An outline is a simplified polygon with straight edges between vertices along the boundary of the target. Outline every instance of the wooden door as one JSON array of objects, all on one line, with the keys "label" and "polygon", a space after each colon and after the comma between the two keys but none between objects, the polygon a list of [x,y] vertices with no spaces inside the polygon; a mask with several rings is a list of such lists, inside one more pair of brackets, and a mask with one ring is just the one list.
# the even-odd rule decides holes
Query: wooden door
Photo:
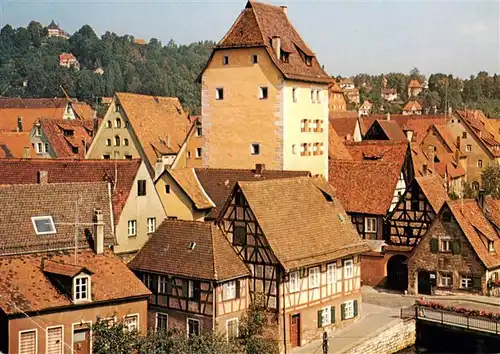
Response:
[{"label": "wooden door", "polygon": [[300,314],[294,314],[292,315],[291,316],[291,330],[290,328],[291,334],[291,342],[292,348],[300,346]]},{"label": "wooden door", "polygon": [[418,293],[421,294],[427,295],[431,295],[431,287],[430,272],[426,271],[419,271],[418,274]]},{"label": "wooden door", "polygon": [[74,348],[73,354],[91,354],[90,349],[90,329],[86,328],[88,329],[83,329],[75,330],[73,333],[73,350]]}]

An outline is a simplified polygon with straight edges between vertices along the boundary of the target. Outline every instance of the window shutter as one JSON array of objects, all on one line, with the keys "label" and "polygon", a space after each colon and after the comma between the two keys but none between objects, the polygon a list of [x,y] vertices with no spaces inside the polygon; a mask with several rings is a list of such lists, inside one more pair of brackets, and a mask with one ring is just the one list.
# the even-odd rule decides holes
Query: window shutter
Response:
[{"label": "window shutter", "polygon": [[235,283],[236,284],[235,287],[235,292],[236,298],[240,298],[240,280],[236,280]]},{"label": "window shutter", "polygon": [[341,304],[341,320],[345,320],[345,304]]},{"label": "window shutter", "polygon": [[473,280],[473,289],[478,290],[482,290],[482,287],[481,276],[474,276],[472,280]]},{"label": "window shutter", "polygon": [[459,254],[461,251],[461,240],[459,239],[455,239],[452,246],[453,248],[452,247],[453,254]]},{"label": "window shutter", "polygon": [[62,339],[62,327],[57,327],[55,328],[51,328],[47,330],[47,354],[58,354],[62,353],[63,348],[62,345],[63,340]]},{"label": "window shutter", "polygon": [[438,239],[436,238],[431,238],[430,243],[430,249],[432,253],[437,253],[438,251]]},{"label": "window shutter", "polygon": [[35,354],[36,350],[36,332],[34,329],[33,331],[25,332],[20,334],[20,341],[19,354]]},{"label": "window shutter", "polygon": [[358,300],[354,300],[353,303],[353,314],[355,318],[358,314]]},{"label": "window shutter", "polygon": [[317,314],[318,318],[318,328],[321,328],[323,324],[322,323],[322,310],[318,310]]},{"label": "window shutter", "polygon": [[335,317],[335,306],[331,306],[331,322],[332,324],[335,323],[336,318]]}]

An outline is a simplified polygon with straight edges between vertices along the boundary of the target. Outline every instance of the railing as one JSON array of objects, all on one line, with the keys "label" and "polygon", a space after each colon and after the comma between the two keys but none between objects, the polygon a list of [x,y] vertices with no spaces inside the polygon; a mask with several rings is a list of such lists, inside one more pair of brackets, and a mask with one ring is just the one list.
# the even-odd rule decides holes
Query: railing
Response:
[{"label": "railing", "polygon": [[484,317],[474,316],[450,311],[446,311],[423,306],[414,305],[410,307],[401,309],[400,314],[401,318],[404,319],[415,318],[415,319],[438,323],[463,328],[496,334],[500,334],[500,330],[499,321],[497,320]]}]

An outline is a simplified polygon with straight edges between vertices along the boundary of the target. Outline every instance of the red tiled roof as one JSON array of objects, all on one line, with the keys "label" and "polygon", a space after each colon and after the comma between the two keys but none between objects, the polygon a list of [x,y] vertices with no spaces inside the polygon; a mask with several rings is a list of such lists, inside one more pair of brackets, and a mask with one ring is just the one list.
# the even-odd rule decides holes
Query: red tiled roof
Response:
[{"label": "red tiled roof", "polygon": [[[215,224],[206,222],[171,220],[165,219],[134,258],[128,265],[131,269],[156,273],[174,275],[207,280],[223,281],[228,279],[250,275],[250,271],[240,259],[220,230]],[[194,248],[188,247],[194,242]]]},{"label": "red tiled roof", "polygon": [[353,160],[349,153],[344,144],[344,140],[339,137],[333,127],[331,121],[329,124],[329,159],[342,159]]},{"label": "red tiled roof", "polygon": [[[0,159],[0,185],[5,184],[32,184],[37,183],[37,175],[38,171],[48,171],[48,183],[91,182],[99,182],[104,181],[112,183],[112,196],[114,220],[117,223],[127,199],[134,186],[133,183],[142,161],[138,159],[128,160],[87,160],[65,159],[30,159],[26,160],[12,159]],[[114,184],[116,172],[116,187]]]},{"label": "red tiled roof", "polygon": [[418,101],[410,101],[403,107],[403,111],[407,111],[422,110],[422,107]]},{"label": "red tiled roof", "polygon": [[368,130],[366,134],[366,140],[371,140],[372,139],[371,135],[379,135],[380,131],[384,134],[387,140],[396,141],[407,141],[407,138],[405,134],[401,129],[397,123],[393,121],[381,120],[376,120]]},{"label": "red tiled roof", "polygon": [[[78,309],[82,305],[74,304],[72,297],[56,285],[42,270],[42,262],[62,263],[69,265],[74,265],[74,252],[69,252],[48,253],[6,257],[0,258],[0,307],[6,314],[11,315],[27,312],[27,313],[60,308]],[[77,267],[88,269],[91,273],[91,299],[93,304],[147,296],[151,293],[143,284],[127,267],[120,259],[109,251],[98,255],[91,251],[80,250],[77,255]],[[104,317],[113,313],[100,313]]]},{"label": "red tiled roof", "polygon": [[46,260],[44,259],[41,266],[42,271],[46,273],[61,275],[68,277],[73,277],[83,272],[90,273],[86,268],[78,265],[62,263],[60,262],[55,262],[51,260]]},{"label": "red tiled roof", "polygon": [[351,117],[333,118],[331,114],[329,116],[329,121],[335,131],[341,139],[346,139],[347,135],[353,138],[358,120],[357,112],[353,113],[357,113]]},{"label": "red tiled roof", "polygon": [[376,140],[364,140],[360,142],[345,142],[345,145],[348,151],[354,160],[377,160],[385,162],[393,162],[402,166],[406,158],[408,147],[408,143],[404,141]]},{"label": "red tiled roof", "polygon": [[415,179],[424,194],[429,202],[436,213],[438,213],[442,206],[446,201],[450,200],[448,194],[443,185],[438,177],[434,176],[426,176],[422,177],[416,177]]},{"label": "red tiled roof", "polygon": [[0,158],[30,158],[34,156],[33,149],[29,137],[29,132],[24,132],[20,133],[14,132],[6,132],[0,131]]},{"label": "red tiled roof", "polygon": [[[248,1],[244,9],[228,32],[217,45],[217,48],[260,47],[265,47],[269,55],[277,67],[283,74],[287,78],[292,79],[326,83],[334,81],[322,68],[315,55],[309,48],[295,29],[291,23],[286,13],[281,7],[252,1]],[[274,36],[280,36],[282,50],[290,54],[288,62],[284,62],[277,57],[271,43]],[[311,65],[307,65],[304,58],[304,54],[311,57]]]},{"label": "red tiled roof", "polygon": [[57,158],[79,158],[83,159],[88,148],[92,140],[93,120],[83,120],[41,119],[40,124],[44,136],[47,140],[52,150]]},{"label": "red tiled roof", "polygon": [[401,173],[401,164],[392,162],[374,161],[361,161],[329,160],[329,182],[335,189],[335,195],[341,202],[347,212],[352,213],[359,213],[385,216],[388,212],[393,199],[397,183]]},{"label": "red tiled roof", "polygon": [[62,61],[75,61],[77,60],[75,56],[71,53],[63,53],[59,55],[59,60]]},{"label": "red tiled roof", "polygon": [[468,125],[479,141],[481,141],[489,152],[494,156],[500,156],[500,141],[499,143],[500,136],[497,137],[498,134],[494,130],[488,122],[488,119],[485,117],[483,112],[479,110],[471,111],[456,110],[455,113]]},{"label": "red tiled roof", "polygon": [[95,112],[90,105],[84,102],[72,102],[71,105],[75,112],[78,117],[79,118],[83,120],[90,120],[94,118],[94,114]]}]

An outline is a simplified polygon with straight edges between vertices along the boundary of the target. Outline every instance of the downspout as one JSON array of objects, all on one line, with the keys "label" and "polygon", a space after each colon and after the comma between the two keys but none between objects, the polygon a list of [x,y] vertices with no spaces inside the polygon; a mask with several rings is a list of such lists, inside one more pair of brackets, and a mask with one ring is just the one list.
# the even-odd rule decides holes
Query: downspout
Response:
[{"label": "downspout", "polygon": [[216,323],[216,310],[217,306],[216,301],[216,283],[213,283],[212,296],[212,309],[213,327],[213,331],[215,331]]},{"label": "downspout", "polygon": [[[283,299],[282,303],[283,309],[283,330],[284,348],[284,353],[287,354],[286,334],[286,322],[285,303],[285,299],[284,288],[284,284],[281,285],[283,286],[282,293]],[[280,287],[278,285],[278,292]],[[280,276],[279,278],[281,278]]]}]

